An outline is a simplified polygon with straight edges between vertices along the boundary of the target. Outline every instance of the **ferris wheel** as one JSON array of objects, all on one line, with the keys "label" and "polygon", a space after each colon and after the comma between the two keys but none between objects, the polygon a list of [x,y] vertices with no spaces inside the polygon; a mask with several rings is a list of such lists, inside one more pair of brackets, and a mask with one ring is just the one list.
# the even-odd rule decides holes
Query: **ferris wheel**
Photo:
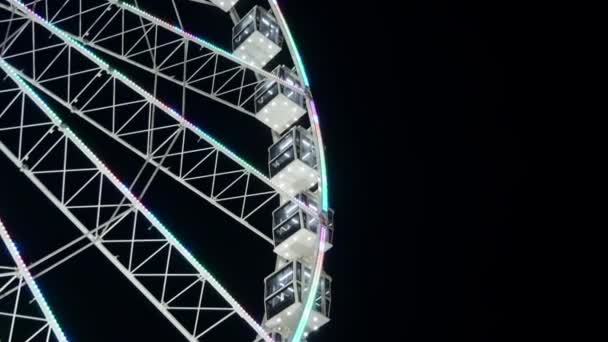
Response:
[{"label": "ferris wheel", "polygon": [[[132,285],[134,295],[138,292],[188,341],[232,341],[235,327],[240,329],[237,336],[246,341],[301,341],[330,321],[331,277],[323,271],[324,258],[333,241],[333,212],[329,207],[327,169],[318,115],[306,71],[297,47],[277,1],[199,0],[0,0],[0,8],[0,130],[0,158],[7,158],[48,201],[72,223],[79,235],[34,262],[25,264],[8,232],[20,229],[0,224],[1,248],[0,271],[0,341],[69,341],[70,322],[57,320],[35,281],[90,247],[98,250]],[[142,200],[158,175],[193,194],[203,204],[238,223],[243,239],[260,239],[277,260],[260,279],[250,280],[264,283],[264,292],[258,294],[261,309],[245,307],[231,291],[231,284],[224,284],[186,246],[195,246],[197,241],[184,241],[149,210]],[[254,122],[257,130],[270,131],[272,145],[259,147],[267,150],[267,169],[263,171],[216,136],[200,128],[206,117],[192,101],[235,112],[225,120]],[[140,165],[133,178],[122,177],[77,130],[71,125],[76,119],[98,132]],[[199,27],[191,27],[186,17],[199,17],[201,22],[214,22],[206,33]],[[146,196],[146,203],[168,200]]]}]

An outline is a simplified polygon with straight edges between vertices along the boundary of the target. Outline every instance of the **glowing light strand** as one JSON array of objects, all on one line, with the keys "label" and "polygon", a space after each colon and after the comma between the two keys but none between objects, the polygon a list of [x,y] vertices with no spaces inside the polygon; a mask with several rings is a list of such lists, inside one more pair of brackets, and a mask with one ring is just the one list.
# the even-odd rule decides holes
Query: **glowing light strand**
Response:
[{"label": "glowing light strand", "polygon": [[[62,128],[64,133],[77,146],[121,192],[125,196],[132,202],[135,206],[158,230],[161,234],[177,248],[180,252],[196,269],[224,298],[249,325],[267,342],[273,342],[271,337],[265,331],[244,309],[211,274],[186,248],[173,234],[170,230],[165,227],[140,201],[114,174],[88,147],[68,126]],[[0,65],[7,73],[34,101],[49,117],[53,123],[60,127],[64,126],[61,119],[18,74],[16,70],[2,59],[0,59]]]},{"label": "glowing light strand", "polygon": [[[307,299],[301,316],[291,341],[294,342],[300,342],[305,335],[311,313],[313,309],[316,295],[319,287],[323,266],[325,251],[325,243],[327,232],[327,228],[321,225],[315,262],[313,275]],[[313,127],[317,141],[317,148],[319,152],[319,165],[321,176],[320,190],[322,197],[322,209],[325,214],[329,209],[329,195],[327,178],[327,168],[321,131],[318,113],[314,102],[311,98],[307,103],[312,127]],[[294,38],[286,22],[283,14],[276,0],[269,0],[282,27],[291,51],[295,58],[296,67],[308,90],[310,85],[309,79],[300,53]]]},{"label": "glowing light strand", "polygon": [[295,54],[296,61],[298,64],[298,69],[302,71],[302,75],[301,76],[303,80],[306,87],[309,87],[310,85],[307,73],[306,72],[305,66],[302,59],[298,49],[297,45],[285,20],[282,12],[276,0],[271,0],[276,6],[277,11],[279,15],[277,19],[283,23],[282,27],[284,28],[283,32],[289,44],[293,47]]},{"label": "glowing light strand", "polygon": [[21,256],[17,247],[0,219],[0,236],[4,242],[12,258],[16,263],[20,273],[24,278],[27,285],[34,297],[45,317],[56,338],[61,342],[68,342],[68,341],[60,325],[41,292],[37,284],[34,280]]}]

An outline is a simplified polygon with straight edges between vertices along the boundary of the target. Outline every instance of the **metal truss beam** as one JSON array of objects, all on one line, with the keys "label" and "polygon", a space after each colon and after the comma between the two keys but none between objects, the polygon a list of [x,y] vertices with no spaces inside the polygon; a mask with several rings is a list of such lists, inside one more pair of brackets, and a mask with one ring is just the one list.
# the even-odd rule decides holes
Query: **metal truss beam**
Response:
[{"label": "metal truss beam", "polygon": [[187,89],[249,115],[255,115],[253,106],[255,89],[257,85],[269,80],[277,82],[297,93],[308,96],[304,89],[289,83],[266,71],[242,60],[225,50],[209,42],[146,12],[135,6],[122,1],[110,0],[89,0],[84,3],[78,0],[69,0],[61,2],[61,6],[50,1],[46,0],[36,2],[36,6],[44,19],[64,30],[80,42],[148,72],[155,77],[159,77],[176,84],[184,89],[184,97]]},{"label": "metal truss beam", "polygon": [[[18,86],[16,91],[4,94],[15,101],[2,101],[8,105],[0,110],[0,149],[48,198],[143,295],[190,341],[197,341],[226,320],[223,316],[212,324],[201,324],[200,316],[216,313],[218,306],[205,305],[205,298],[215,295],[224,300],[220,310],[236,313],[255,333],[272,342],[266,333],[226,290],[194,257],[144,206],[76,135],[66,125],[16,72],[9,64],[0,59],[0,66],[11,80]],[[118,208],[121,218],[100,233],[90,234],[93,229],[103,224]],[[182,313],[185,309],[197,313],[194,320],[185,318]],[[122,207],[123,199],[127,206]]]},{"label": "metal truss beam", "polygon": [[[28,270],[16,246],[5,227],[0,219],[0,238],[12,261],[0,259],[0,294],[2,298],[0,302],[0,320],[10,320],[8,335],[5,331],[0,331],[0,337],[9,341],[17,340],[22,341],[40,340],[66,342],[68,341],[63,331],[37,285]],[[5,290],[15,283],[19,284],[19,288],[13,296],[4,296]],[[9,312],[3,311],[5,307],[11,308]],[[22,321],[28,321],[28,324],[21,324]],[[31,309],[34,301],[34,310]],[[8,266],[3,263],[9,262]]]},{"label": "metal truss beam", "polygon": [[[251,223],[257,211],[269,205],[277,205],[271,201],[279,195],[297,203],[304,210],[311,214],[318,214],[271,182],[268,178],[209,136],[127,78],[62,32],[34,14],[29,12],[31,18],[63,40],[67,47],[62,46],[53,39],[44,43],[40,33],[29,54],[7,55],[6,59],[17,65],[29,65],[24,70],[36,70],[36,66],[29,66],[35,58],[36,53],[42,49],[54,50],[54,57],[35,78],[35,71],[25,75],[34,85],[104,132],[143,158],[155,160],[153,153],[164,140],[156,139],[174,125],[185,127],[180,144],[170,154],[169,163],[171,167],[160,169],[226,213],[269,242],[270,238]],[[130,101],[116,99],[117,94],[130,91]],[[88,57],[88,63],[75,55]],[[60,76],[45,78],[46,73]],[[157,111],[165,116],[154,115]],[[108,99],[112,99],[112,104],[108,105]],[[64,62],[69,62],[66,69]]]}]

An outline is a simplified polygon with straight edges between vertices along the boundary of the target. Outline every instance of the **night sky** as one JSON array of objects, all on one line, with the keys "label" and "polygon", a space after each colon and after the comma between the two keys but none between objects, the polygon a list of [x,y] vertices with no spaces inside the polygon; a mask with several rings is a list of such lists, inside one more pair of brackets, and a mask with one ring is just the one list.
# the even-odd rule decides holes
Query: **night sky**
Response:
[{"label": "night sky", "polygon": [[[310,341],[427,341],[451,340],[492,341],[516,337],[516,297],[513,260],[516,254],[514,236],[523,204],[516,200],[528,171],[521,147],[522,120],[512,102],[516,52],[511,9],[474,2],[410,1],[398,9],[383,3],[360,3],[310,0],[281,2],[308,69],[313,93],[320,113],[329,168],[330,202],[335,211],[335,247],[328,253],[326,269],[333,278],[332,322],[319,331]],[[69,336],[78,341],[179,341],[180,336],[96,250],[90,250],[38,281]],[[272,252],[235,223],[164,176],[158,177],[144,202],[193,249],[198,257],[235,290],[236,297],[254,312],[262,308],[262,280],[273,268]],[[4,156],[0,156],[0,216],[19,244],[26,260],[37,260],[48,238],[66,241],[75,236],[76,230]],[[248,123],[234,127],[239,114],[194,119],[262,168],[271,137],[258,124]],[[104,159],[128,176],[132,161],[128,153],[82,123],[76,129]],[[208,38],[228,47],[229,32]],[[208,22],[193,30],[205,36],[203,25],[221,25]],[[226,227],[219,232],[204,231],[209,227]]]}]

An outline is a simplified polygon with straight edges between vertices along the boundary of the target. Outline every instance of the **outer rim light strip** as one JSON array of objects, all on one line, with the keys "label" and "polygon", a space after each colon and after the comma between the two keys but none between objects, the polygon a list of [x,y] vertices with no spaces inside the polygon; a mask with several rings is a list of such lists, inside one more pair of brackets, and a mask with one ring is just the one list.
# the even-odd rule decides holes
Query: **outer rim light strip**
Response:
[{"label": "outer rim light strip", "polygon": [[[21,8],[34,17],[44,26],[55,34],[61,37],[75,46],[82,53],[86,55],[116,77],[119,78],[133,89],[142,93],[140,95],[146,98],[165,111],[175,119],[183,123],[205,139],[209,143],[232,159],[267,183],[270,187],[276,190],[274,185],[271,180],[243,159],[186,119],[176,111],[160,101],[127,77],[115,69],[110,70],[110,65],[69,35],[30,9],[18,0],[7,0]],[[280,193],[284,196],[297,203],[311,214],[315,214],[316,210],[310,207],[290,194],[281,189]]]},{"label": "outer rim light strip", "polygon": [[310,102],[312,111],[313,124],[318,132],[319,147],[320,159],[320,167],[323,187],[322,192],[322,207],[324,212],[327,212],[329,209],[329,197],[327,173],[327,168],[324,147],[321,132],[320,124],[318,115],[315,103],[311,100]]},{"label": "outer rim light strip", "polygon": [[[321,233],[319,238],[319,242],[316,261],[314,267],[314,272],[311,284],[311,290],[308,295],[303,312],[291,342],[300,342],[304,335],[312,311],[322,272],[325,252],[324,253],[327,229],[321,226]],[[311,113],[311,122],[316,132],[320,163],[320,169],[322,180],[322,186],[321,190],[322,196],[322,206],[323,212],[327,212],[329,208],[329,196],[327,178],[327,168],[318,113],[314,102],[311,98],[309,102],[309,106]],[[286,36],[295,56],[301,76],[307,88],[309,88],[310,84],[307,73],[296,43],[285,20],[277,0],[270,0],[275,6],[279,21],[281,21]]]},{"label": "outer rim light strip", "polygon": [[57,339],[62,342],[69,342],[65,335],[55,316],[50,308],[38,286],[31,275],[19,252],[17,247],[0,219],[0,235],[13,259],[17,264],[17,266],[21,274],[25,279],[27,285],[31,291],[47,320],[49,325]]},{"label": "outer rim light strip", "polygon": [[275,4],[277,9],[279,13],[279,20],[283,22],[283,26],[285,29],[284,33],[289,41],[288,43],[294,48],[296,60],[299,66],[299,68],[302,72],[302,76],[305,86],[309,87],[310,85],[307,73],[296,43],[287,24],[285,20],[282,12],[277,1],[275,0],[270,0]]},{"label": "outer rim light strip", "polygon": [[[129,190],[97,156],[78,137],[68,126],[63,129],[66,136],[74,143],[78,145],[81,150],[93,163],[97,165],[102,172],[114,185],[118,187],[122,194],[126,196],[141,212],[166,238],[172,242],[175,246],[183,255],[212,285],[224,298],[230,304],[235,307],[238,314],[263,338],[268,342],[272,342],[272,340],[265,331],[242,307],[195,257],[181,243],[140,201],[137,197],[132,194]],[[20,87],[25,88],[28,94],[42,109],[56,125],[60,126],[64,123],[59,117],[17,73],[13,67],[4,61],[4,59],[0,59],[0,64],[14,81],[18,83]]]},{"label": "outer rim light strip", "polygon": [[316,296],[318,292],[322,272],[325,253],[323,252],[325,248],[325,243],[327,236],[327,229],[323,226],[321,226],[320,233],[320,240],[319,253],[317,254],[316,265],[306,303],[302,314],[302,318],[307,318],[301,320],[298,325],[294,334],[292,341],[300,341],[304,334],[307,327],[310,316],[313,309]]}]

